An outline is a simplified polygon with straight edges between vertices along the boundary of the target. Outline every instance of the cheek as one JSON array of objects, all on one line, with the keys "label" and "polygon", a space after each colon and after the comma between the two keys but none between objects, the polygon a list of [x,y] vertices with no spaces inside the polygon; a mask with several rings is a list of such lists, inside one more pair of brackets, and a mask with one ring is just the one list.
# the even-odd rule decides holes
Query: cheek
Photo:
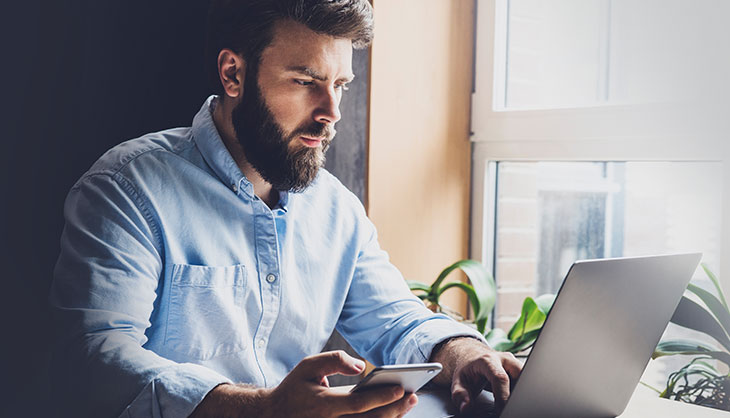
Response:
[{"label": "cheek", "polygon": [[305,92],[296,91],[285,94],[280,94],[272,98],[270,102],[267,100],[268,105],[271,112],[274,116],[277,122],[285,132],[290,132],[298,127],[309,119],[311,115],[311,101],[309,95]]}]

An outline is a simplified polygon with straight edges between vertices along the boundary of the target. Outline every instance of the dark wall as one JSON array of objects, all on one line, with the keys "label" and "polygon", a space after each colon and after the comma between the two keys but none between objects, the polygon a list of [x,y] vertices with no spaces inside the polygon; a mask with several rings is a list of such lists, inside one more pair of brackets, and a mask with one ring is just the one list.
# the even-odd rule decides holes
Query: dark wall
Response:
[{"label": "dark wall", "polygon": [[[62,206],[66,194],[72,185],[104,151],[122,141],[150,132],[177,126],[188,126],[209,92],[202,61],[204,24],[207,2],[150,1],[46,1],[18,3],[3,11],[2,34],[2,130],[3,134],[1,226],[3,267],[2,310],[2,352],[0,416],[49,416],[50,412],[47,370],[52,333],[47,302],[53,267],[59,251],[59,239],[63,225]],[[354,61],[357,80],[342,102],[343,120],[338,125],[338,135],[328,154],[327,167],[363,200],[365,189],[365,155],[368,51],[357,51]]]},{"label": "dark wall", "polygon": [[327,154],[325,167],[342,181],[362,202],[366,202],[366,180],[368,117],[369,75],[370,58],[369,49],[365,50],[355,50],[353,56],[353,70],[356,77],[350,85],[348,91],[344,93],[340,108],[342,115],[342,120],[336,126],[337,136]]}]

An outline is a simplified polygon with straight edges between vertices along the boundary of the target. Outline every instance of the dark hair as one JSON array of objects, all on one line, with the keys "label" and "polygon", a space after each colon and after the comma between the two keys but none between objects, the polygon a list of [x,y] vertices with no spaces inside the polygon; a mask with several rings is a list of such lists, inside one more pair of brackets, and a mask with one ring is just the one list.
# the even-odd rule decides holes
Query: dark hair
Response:
[{"label": "dark hair", "polygon": [[288,19],[303,24],[313,31],[339,38],[351,39],[354,48],[363,48],[369,45],[373,36],[372,8],[368,0],[212,0],[208,16],[205,58],[210,80],[216,94],[222,94],[222,88],[218,74],[217,58],[220,51],[227,48],[243,55],[248,65],[253,66],[252,70],[256,71],[262,51],[272,42],[274,26],[275,22]]}]

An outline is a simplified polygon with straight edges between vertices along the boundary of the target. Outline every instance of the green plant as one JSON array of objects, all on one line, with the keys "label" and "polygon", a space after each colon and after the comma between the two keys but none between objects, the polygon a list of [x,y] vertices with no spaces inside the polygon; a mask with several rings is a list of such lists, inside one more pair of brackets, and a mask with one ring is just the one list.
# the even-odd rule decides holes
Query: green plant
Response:
[{"label": "green plant", "polygon": [[525,298],[523,303],[520,317],[513,325],[508,333],[499,328],[495,328],[489,331],[485,337],[487,341],[495,350],[516,353],[526,350],[533,345],[555,300],[555,295],[551,294],[544,294],[535,298],[529,297]]},{"label": "green plant", "polygon": [[[712,337],[719,345],[706,343],[702,341],[682,339],[676,339],[661,341],[654,352],[652,358],[676,355],[690,355],[697,356],[686,365],[669,376],[666,388],[660,392],[660,397],[722,409],[730,411],[730,374],[726,371],[730,364],[730,310],[718,279],[710,269],[703,262],[702,267],[714,286],[717,295],[690,283],[687,290],[698,298],[703,304],[696,303],[688,297],[683,296],[670,322],[683,327],[695,330]],[[714,360],[724,364],[725,371],[721,371],[710,362]]]},{"label": "green plant", "polygon": [[[496,300],[496,287],[493,277],[482,264],[474,260],[467,259],[458,261],[444,269],[430,286],[420,282],[412,281],[407,281],[409,288],[435,312],[445,312],[456,317],[456,312],[441,304],[440,298],[447,289],[458,288],[467,294],[470,302],[475,324],[480,333],[484,333],[488,319]],[[455,282],[443,283],[445,278],[456,269],[462,270],[471,283]]]},{"label": "green plant", "polygon": [[[477,330],[483,334],[488,342],[495,350],[516,353],[526,350],[534,344],[538,334],[555,299],[555,295],[545,294],[535,298],[527,297],[523,303],[520,317],[513,325],[508,333],[499,328],[495,328],[487,331],[486,326],[496,300],[496,288],[494,280],[485,267],[480,263],[474,260],[461,260],[444,269],[430,286],[420,282],[408,281],[409,288],[435,312],[443,312],[459,319],[463,319],[457,312],[441,304],[440,299],[445,291],[452,288],[458,288],[465,292],[469,298]],[[456,269],[461,269],[467,276],[471,284],[459,282],[452,282],[444,283],[445,278]]]}]

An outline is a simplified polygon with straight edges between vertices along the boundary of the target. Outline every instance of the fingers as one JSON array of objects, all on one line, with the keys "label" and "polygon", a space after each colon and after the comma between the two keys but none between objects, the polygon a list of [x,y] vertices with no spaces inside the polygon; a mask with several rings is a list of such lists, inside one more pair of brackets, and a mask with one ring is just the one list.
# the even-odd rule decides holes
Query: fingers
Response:
[{"label": "fingers", "polygon": [[502,364],[500,356],[493,356],[488,358],[488,360],[485,364],[488,371],[487,375],[487,379],[490,383],[495,400],[496,407],[501,410],[508,398],[510,393],[510,376],[504,368]]},{"label": "fingers", "polygon": [[302,379],[306,380],[319,384],[321,383],[324,377],[337,373],[341,374],[350,375],[359,374],[363,370],[365,366],[364,362],[349,355],[341,350],[322,353],[305,358],[300,362],[290,374]]},{"label": "fingers", "polygon": [[402,417],[417,405],[418,399],[415,394],[407,394],[396,401],[380,407],[378,408],[356,414],[347,415],[340,418],[369,418]]},{"label": "fingers", "polygon": [[488,381],[486,375],[478,365],[470,364],[466,367],[462,368],[460,372],[455,374],[452,383],[452,399],[460,412],[465,410],[467,406],[471,403],[471,400],[476,398],[484,388]]},{"label": "fingers", "polygon": [[452,384],[452,400],[457,407],[459,412],[463,412],[466,408],[470,402],[471,397],[468,390],[463,381],[461,372],[454,377]]},{"label": "fingers", "polygon": [[503,367],[510,377],[513,382],[518,378],[521,373],[523,367],[523,363],[516,358],[512,353],[504,353],[502,360]]},{"label": "fingers", "polygon": [[388,386],[386,387],[379,387],[351,393],[341,394],[338,398],[333,400],[334,407],[343,414],[354,414],[363,413],[395,402],[404,397],[404,391],[402,387],[396,386]]},{"label": "fingers", "polygon": [[510,353],[501,353],[493,352],[479,357],[462,367],[454,376],[452,383],[452,399],[461,412],[468,408],[474,398],[488,385],[494,395],[496,407],[501,410],[510,395],[510,382],[519,376],[523,365]]}]

